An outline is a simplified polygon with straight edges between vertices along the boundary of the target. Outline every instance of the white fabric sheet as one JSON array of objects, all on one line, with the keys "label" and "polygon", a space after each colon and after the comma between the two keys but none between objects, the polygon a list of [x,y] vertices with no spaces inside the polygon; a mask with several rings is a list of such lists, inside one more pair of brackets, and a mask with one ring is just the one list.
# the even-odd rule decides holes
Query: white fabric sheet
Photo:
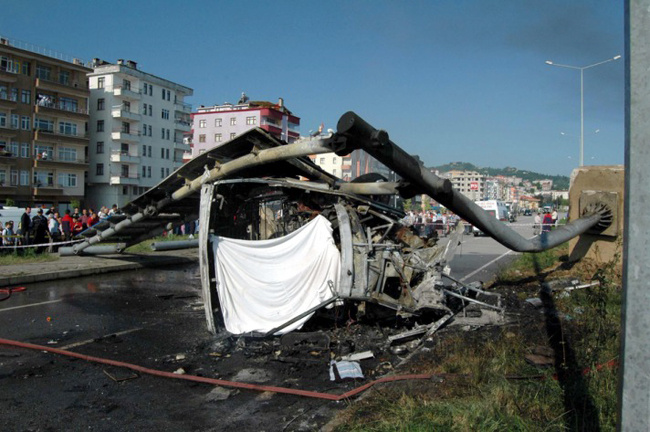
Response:
[{"label": "white fabric sheet", "polygon": [[[286,322],[317,305],[333,297],[330,282],[334,292],[338,292],[340,264],[340,254],[333,241],[331,223],[320,215],[300,229],[284,237],[259,241],[240,240],[215,236],[211,238],[215,260],[215,271],[218,294],[226,329],[233,334],[241,334],[251,332],[266,332]],[[300,328],[312,316],[310,315],[276,333],[283,334]]]}]

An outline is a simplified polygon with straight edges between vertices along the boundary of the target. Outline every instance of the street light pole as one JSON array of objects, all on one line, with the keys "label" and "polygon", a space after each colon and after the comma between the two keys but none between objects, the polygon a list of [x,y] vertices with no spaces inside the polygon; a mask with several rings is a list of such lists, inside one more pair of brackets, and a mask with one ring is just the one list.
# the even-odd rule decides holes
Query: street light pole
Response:
[{"label": "street light pole", "polygon": [[606,63],[620,59],[622,55],[616,55],[615,57],[593,64],[587,66],[581,67],[555,63],[549,60],[548,59],[545,63],[552,66],[562,67],[572,69],[580,70],[580,81],[581,103],[580,122],[581,126],[580,137],[580,145],[579,166],[584,166],[584,70]]}]

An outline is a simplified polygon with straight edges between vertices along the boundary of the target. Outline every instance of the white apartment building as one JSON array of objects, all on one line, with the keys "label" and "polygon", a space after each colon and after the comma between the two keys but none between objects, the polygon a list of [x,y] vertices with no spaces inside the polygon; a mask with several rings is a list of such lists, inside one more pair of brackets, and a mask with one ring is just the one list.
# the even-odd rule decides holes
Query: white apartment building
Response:
[{"label": "white apartment building", "polygon": [[113,64],[97,59],[93,59],[93,72],[88,73],[90,93],[89,148],[89,164],[87,180],[87,206],[95,208],[116,204],[121,207],[161,181],[183,164],[183,155],[191,150],[182,138],[190,131],[191,106],[184,102],[184,98],[193,94],[192,89],[137,69],[137,62],[120,60]]},{"label": "white apartment building", "polygon": [[310,157],[315,164],[325,171],[331,174],[340,178],[344,177],[343,169],[343,165],[345,158],[337,155],[337,154],[332,152],[332,153],[319,154],[315,155],[310,155]]},{"label": "white apartment building", "polygon": [[483,200],[486,195],[486,176],[477,172],[471,171],[454,170],[444,173],[443,177],[447,178],[451,181],[454,188],[473,201]]}]

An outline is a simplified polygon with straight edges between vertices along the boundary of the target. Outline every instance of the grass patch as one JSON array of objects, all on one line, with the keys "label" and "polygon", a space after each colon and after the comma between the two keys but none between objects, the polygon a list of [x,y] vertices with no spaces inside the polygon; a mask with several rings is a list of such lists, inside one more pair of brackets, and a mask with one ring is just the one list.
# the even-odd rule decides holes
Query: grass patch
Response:
[{"label": "grass patch", "polygon": [[[444,377],[442,382],[413,382],[380,386],[349,406],[337,419],[336,431],[540,431],[616,431],[618,372],[615,362],[619,355],[622,290],[620,265],[612,263],[604,265],[586,261],[573,266],[558,265],[558,259],[567,253],[566,244],[540,254],[524,254],[516,261],[514,269],[503,270],[493,288],[498,289],[500,280],[508,286],[510,312],[515,312],[516,320],[507,327],[495,328],[486,327],[472,332],[465,332],[453,326],[439,331],[435,347],[412,363],[404,373],[439,373]],[[522,300],[539,290],[539,281],[566,277],[578,278],[583,281],[599,280],[602,285],[568,293],[558,292],[549,295],[546,312],[534,310]],[[541,369],[527,363],[524,357],[539,346],[554,349],[555,367]]]},{"label": "grass patch", "polygon": [[50,254],[45,252],[40,254],[36,254],[34,249],[24,248],[26,249],[20,249],[8,253],[0,254],[0,266],[7,266],[28,263],[57,261],[59,258],[58,254],[54,253]]}]

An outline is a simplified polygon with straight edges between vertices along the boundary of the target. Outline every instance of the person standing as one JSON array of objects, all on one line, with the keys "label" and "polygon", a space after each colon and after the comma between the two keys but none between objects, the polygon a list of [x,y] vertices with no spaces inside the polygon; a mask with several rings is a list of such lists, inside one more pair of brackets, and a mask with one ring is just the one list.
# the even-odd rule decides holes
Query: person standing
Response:
[{"label": "person standing", "polygon": [[551,228],[553,224],[553,221],[552,216],[548,210],[547,210],[542,221],[542,233],[549,232],[551,231]]},{"label": "person standing", "polygon": [[37,248],[36,253],[42,253],[46,246],[43,246],[46,242],[47,235],[49,234],[47,218],[43,214],[43,209],[39,208],[37,211],[37,215],[32,219],[32,230],[34,234],[34,244],[41,245]]},{"label": "person standing", "polygon": [[13,246],[15,240],[13,236],[14,236],[13,225],[13,221],[8,221],[5,223],[5,227],[2,231],[2,235],[3,237],[2,242],[3,246]]},{"label": "person standing", "polygon": [[70,214],[70,210],[66,209],[64,215],[61,220],[61,229],[63,233],[65,241],[69,241],[71,238],[71,233],[73,220]]},{"label": "person standing", "polygon": [[541,231],[540,232],[541,218],[539,214],[540,213],[536,213],[534,218],[533,231],[533,235],[539,235]]},{"label": "person standing", "polygon": [[22,244],[27,245],[31,244],[31,234],[32,226],[31,211],[31,207],[26,207],[25,211],[21,217],[20,223],[18,229],[18,234],[23,236]]},{"label": "person standing", "polygon": [[60,241],[61,237],[61,229],[59,220],[59,216],[58,212],[54,212],[56,213],[50,214],[48,221],[48,227],[52,241],[56,242]]},{"label": "person standing", "polygon": [[558,218],[558,214],[556,209],[554,209],[551,216],[552,217],[553,225],[553,226],[557,226]]}]

